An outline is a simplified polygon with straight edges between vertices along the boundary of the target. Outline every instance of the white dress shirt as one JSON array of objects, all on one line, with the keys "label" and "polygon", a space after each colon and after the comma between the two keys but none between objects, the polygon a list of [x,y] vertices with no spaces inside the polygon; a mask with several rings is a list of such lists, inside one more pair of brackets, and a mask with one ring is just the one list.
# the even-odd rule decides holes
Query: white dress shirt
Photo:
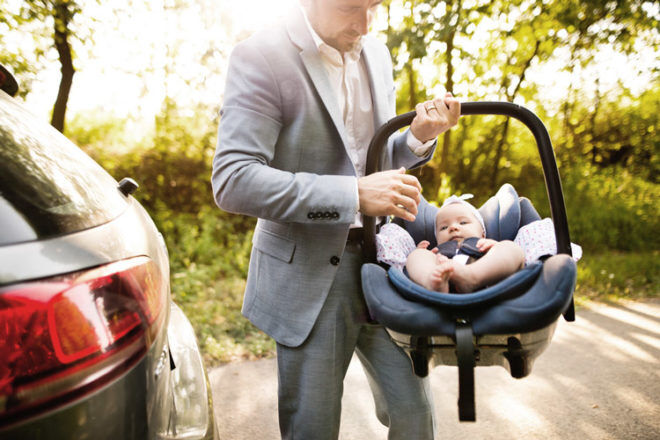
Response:
[{"label": "white dress shirt", "polygon": [[[364,61],[361,57],[362,43],[361,39],[352,50],[343,54],[339,51],[326,43],[315,31],[308,20],[305,10],[301,6],[306,23],[319,51],[342,116],[348,143],[347,152],[354,167],[358,178],[365,176],[366,160],[369,145],[375,132],[373,105],[368,75]],[[412,152],[420,157],[427,155],[434,140],[422,143],[408,130],[407,143]],[[359,211],[354,222],[351,227],[362,226]]]}]

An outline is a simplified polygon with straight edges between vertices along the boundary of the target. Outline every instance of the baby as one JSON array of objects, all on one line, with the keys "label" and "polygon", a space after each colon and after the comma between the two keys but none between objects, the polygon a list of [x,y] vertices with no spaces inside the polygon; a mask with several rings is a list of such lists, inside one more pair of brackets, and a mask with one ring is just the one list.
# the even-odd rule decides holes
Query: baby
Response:
[{"label": "baby", "polygon": [[[446,200],[435,217],[435,234],[439,247],[432,250],[428,250],[429,242],[425,240],[419,243],[412,252],[405,252],[405,266],[411,279],[429,290],[441,292],[449,292],[450,281],[454,291],[462,293],[475,291],[487,285],[493,284],[515,272],[524,266],[525,255],[521,247],[512,241],[497,241],[485,238],[486,234],[483,218],[477,209],[464,199],[472,196],[466,195],[460,197],[452,196]],[[407,235],[409,242],[404,243],[406,247],[414,246],[412,239],[403,229],[392,223],[384,226],[377,240],[379,251],[379,260],[400,267],[401,254],[398,258],[399,264],[388,261],[387,254],[398,246],[397,241],[408,241],[401,233]],[[467,265],[470,255],[481,257]],[[451,249],[443,255],[438,249]]]},{"label": "baby", "polygon": [[435,231],[437,242],[442,244],[454,240],[460,250],[466,239],[477,236],[476,249],[485,255],[470,264],[466,264],[466,259],[449,258],[435,250],[428,250],[429,241],[422,241],[408,257],[406,263],[406,268],[411,279],[427,289],[442,292],[449,292],[449,281],[458,293],[472,292],[487,285],[493,284],[514,273],[524,266],[524,254],[520,246],[509,240],[497,241],[485,238],[486,234],[483,220],[477,209],[463,199],[456,197],[449,197],[438,211],[435,221]]}]

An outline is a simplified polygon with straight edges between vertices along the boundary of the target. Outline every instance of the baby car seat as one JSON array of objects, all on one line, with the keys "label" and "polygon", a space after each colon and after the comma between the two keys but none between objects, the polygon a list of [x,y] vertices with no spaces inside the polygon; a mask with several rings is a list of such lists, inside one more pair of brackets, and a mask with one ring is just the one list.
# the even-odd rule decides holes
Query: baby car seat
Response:
[{"label": "baby car seat", "polygon": [[[501,114],[515,117],[527,125],[535,136],[542,161],[555,229],[558,253],[528,266],[496,284],[473,293],[463,294],[431,292],[413,282],[400,270],[392,268],[388,270],[375,262],[375,218],[365,218],[365,251],[368,261],[362,268],[362,284],[365,297],[372,318],[385,326],[391,337],[410,357],[415,375],[427,376],[430,367],[441,365],[459,366],[459,421],[476,421],[474,397],[474,367],[499,365],[507,369],[514,378],[522,378],[530,373],[534,361],[549,344],[561,313],[569,321],[575,320],[572,297],[577,271],[575,262],[571,257],[570,242],[562,192],[553,152],[545,127],[533,113],[515,104],[495,102],[462,103],[462,114]],[[479,209],[484,218],[488,237],[497,240],[513,240],[519,228],[540,218],[529,199],[519,197],[512,185],[506,184]],[[401,222],[416,243],[424,239],[431,242],[430,248],[436,245],[434,234],[435,214],[438,208],[422,200],[415,222]],[[411,122],[415,114],[411,112],[394,118],[378,130],[370,146],[367,164],[367,173],[376,172],[383,145],[390,134]]]}]

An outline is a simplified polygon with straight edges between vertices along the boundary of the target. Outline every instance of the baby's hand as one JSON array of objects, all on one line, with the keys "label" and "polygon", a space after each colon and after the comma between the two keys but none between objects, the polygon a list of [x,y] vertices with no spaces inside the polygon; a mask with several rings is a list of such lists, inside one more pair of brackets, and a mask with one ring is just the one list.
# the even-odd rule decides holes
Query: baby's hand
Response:
[{"label": "baby's hand", "polygon": [[[423,240],[417,244],[417,249],[421,249],[426,250],[430,244],[430,242],[426,240]],[[436,247],[430,250],[430,251],[435,254],[438,253],[438,248]]]},{"label": "baby's hand", "polygon": [[483,238],[477,242],[477,247],[481,252],[485,253],[489,251],[497,242],[497,241],[491,239]]}]

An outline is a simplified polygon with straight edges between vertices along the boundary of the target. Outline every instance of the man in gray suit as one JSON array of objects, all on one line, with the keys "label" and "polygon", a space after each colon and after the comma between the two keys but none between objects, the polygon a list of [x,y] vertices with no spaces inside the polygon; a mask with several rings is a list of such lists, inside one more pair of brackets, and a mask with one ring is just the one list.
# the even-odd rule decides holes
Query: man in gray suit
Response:
[{"label": "man in gray suit", "polygon": [[404,171],[429,161],[438,135],[457,123],[461,106],[450,94],[418,105],[409,131],[391,138],[379,172],[365,177],[366,150],[376,128],[394,116],[395,95],[389,51],[379,40],[365,34],[380,0],[301,0],[301,7],[292,11],[283,24],[257,33],[234,48],[230,60],[212,178],[215,200],[223,210],[258,217],[242,313],[277,342],[280,429],[283,438],[308,439],[337,439],[344,377],[354,351],[361,361],[372,388],[379,420],[389,427],[389,439],[433,439],[433,413],[428,384],[412,374],[410,364],[403,351],[390,340],[384,328],[370,321],[360,287],[361,246],[361,214],[373,216],[395,215],[413,221],[420,198],[420,184]]}]

